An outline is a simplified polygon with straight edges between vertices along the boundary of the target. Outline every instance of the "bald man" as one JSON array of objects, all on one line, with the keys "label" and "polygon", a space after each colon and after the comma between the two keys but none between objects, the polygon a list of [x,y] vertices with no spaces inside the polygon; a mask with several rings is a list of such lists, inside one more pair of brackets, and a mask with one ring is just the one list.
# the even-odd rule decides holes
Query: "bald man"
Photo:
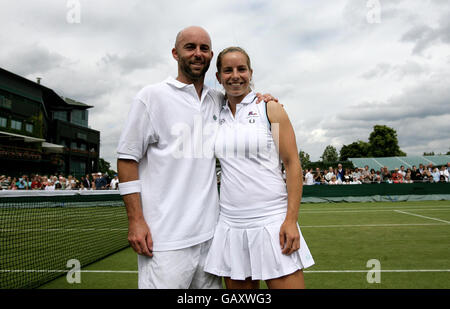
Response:
[{"label": "bald man", "polygon": [[223,94],[204,85],[205,74],[209,67],[213,54],[210,36],[203,28],[193,26],[184,29],[178,33],[172,53],[173,57],[178,62],[178,74],[175,79],[170,77],[162,82],[144,87],[134,98],[117,149],[118,157],[119,189],[125,203],[129,222],[128,241],[138,256],[138,288],[167,288],[171,289],[204,288],[222,288],[221,278],[203,271],[204,263],[214,232],[219,210],[217,186],[215,174],[214,140],[220,109],[224,100]]}]

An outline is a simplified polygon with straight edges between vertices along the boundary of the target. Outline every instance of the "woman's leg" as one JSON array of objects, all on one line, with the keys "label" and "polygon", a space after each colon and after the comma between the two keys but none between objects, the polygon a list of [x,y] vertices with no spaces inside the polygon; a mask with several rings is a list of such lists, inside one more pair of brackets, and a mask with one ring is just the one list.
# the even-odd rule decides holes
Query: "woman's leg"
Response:
[{"label": "woman's leg", "polygon": [[266,279],[266,283],[269,289],[305,289],[305,286],[303,273],[302,269],[297,271],[291,274],[278,278],[267,280]]},{"label": "woman's leg", "polygon": [[227,289],[258,289],[260,288],[260,284],[259,280],[251,280],[251,278],[248,278],[244,280],[233,280],[229,277],[224,277],[224,279]]}]

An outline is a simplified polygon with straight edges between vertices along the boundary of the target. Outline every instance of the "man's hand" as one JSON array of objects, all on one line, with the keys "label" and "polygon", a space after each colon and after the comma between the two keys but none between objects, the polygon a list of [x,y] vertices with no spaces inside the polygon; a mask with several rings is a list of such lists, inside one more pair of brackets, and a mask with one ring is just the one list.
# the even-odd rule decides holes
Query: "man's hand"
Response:
[{"label": "man's hand", "polygon": [[280,239],[280,244],[283,254],[289,255],[296,251],[300,248],[300,235],[297,226],[296,222],[284,221],[281,226],[279,235]]},{"label": "man's hand", "polygon": [[262,95],[261,93],[256,93],[257,99],[257,104],[261,102],[262,101],[266,102],[273,101],[278,102],[278,99],[274,97],[270,94],[266,94]]},{"label": "man's hand", "polygon": [[137,254],[144,255],[149,257],[153,257],[153,243],[151,235],[150,230],[144,219],[136,221],[130,221],[129,223],[128,240],[130,244],[133,249]]}]

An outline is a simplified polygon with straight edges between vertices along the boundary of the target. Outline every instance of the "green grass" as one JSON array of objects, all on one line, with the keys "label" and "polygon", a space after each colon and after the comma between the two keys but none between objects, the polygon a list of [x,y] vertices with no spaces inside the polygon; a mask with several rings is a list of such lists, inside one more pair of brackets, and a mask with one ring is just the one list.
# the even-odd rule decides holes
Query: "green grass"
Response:
[{"label": "green grass", "polygon": [[[305,281],[307,288],[314,289],[360,288],[379,289],[450,289],[450,201],[427,201],[416,202],[348,203],[303,204],[300,211],[299,222],[304,236],[315,260],[315,265],[305,270]],[[86,273],[82,272],[81,283],[68,284],[65,275],[40,287],[42,288],[75,289],[94,289],[98,288],[115,289],[137,289],[137,273]],[[137,271],[137,258],[135,252],[128,248],[82,269],[85,270],[102,270]],[[381,283],[368,283],[366,277],[370,268],[366,267],[367,261],[375,258],[381,262]],[[318,271],[361,271],[359,272],[320,272]],[[434,272],[423,272],[423,270],[435,270]],[[384,272],[389,271],[410,271],[408,272]],[[261,282],[262,289],[267,287]],[[448,270],[440,273],[436,270]]]}]

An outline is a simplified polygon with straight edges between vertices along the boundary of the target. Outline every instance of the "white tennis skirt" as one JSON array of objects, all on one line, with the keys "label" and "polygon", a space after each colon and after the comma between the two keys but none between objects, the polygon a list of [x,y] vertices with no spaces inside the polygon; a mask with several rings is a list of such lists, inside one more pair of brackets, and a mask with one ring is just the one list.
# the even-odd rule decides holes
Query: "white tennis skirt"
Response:
[{"label": "white tennis skirt", "polygon": [[279,235],[280,228],[285,218],[286,214],[281,214],[262,218],[233,220],[220,216],[218,224],[216,228],[213,240],[205,262],[205,271],[219,276],[229,277],[234,280],[244,280],[249,277],[253,280],[266,280],[281,277],[292,273],[300,269],[307,268],[315,264],[313,258],[297,224],[300,235],[300,249],[289,255],[283,254],[280,244]]}]

